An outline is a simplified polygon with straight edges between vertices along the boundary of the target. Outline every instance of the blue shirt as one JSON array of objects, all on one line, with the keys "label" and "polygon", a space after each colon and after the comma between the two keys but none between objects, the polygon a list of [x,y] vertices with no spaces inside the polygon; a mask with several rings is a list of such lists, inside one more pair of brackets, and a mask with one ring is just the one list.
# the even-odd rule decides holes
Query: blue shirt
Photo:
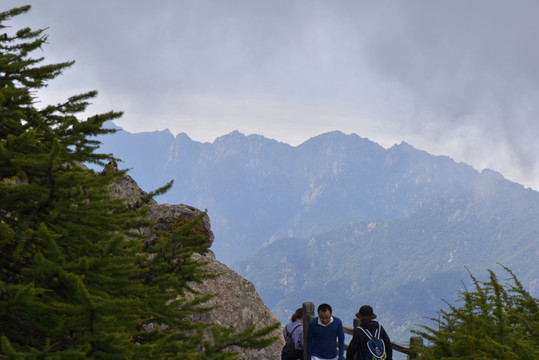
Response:
[{"label": "blue shirt", "polygon": [[338,359],[342,360],[344,353],[344,331],[342,323],[340,319],[336,317],[332,317],[332,321],[326,326],[320,323],[318,317],[310,320],[307,332],[307,341],[306,345],[307,349],[307,359],[311,359],[311,356],[314,356],[325,359],[333,359],[337,357],[337,338],[339,344]]}]

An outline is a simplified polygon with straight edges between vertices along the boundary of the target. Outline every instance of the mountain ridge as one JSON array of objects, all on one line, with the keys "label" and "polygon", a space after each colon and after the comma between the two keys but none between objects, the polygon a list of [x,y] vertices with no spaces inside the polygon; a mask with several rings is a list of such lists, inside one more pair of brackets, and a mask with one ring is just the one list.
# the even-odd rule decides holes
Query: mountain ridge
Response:
[{"label": "mountain ridge", "polygon": [[[188,203],[208,211],[214,220],[214,230],[221,238],[221,243],[216,244],[215,254],[226,263],[251,255],[264,243],[283,236],[307,236],[348,221],[360,219],[388,219],[411,214],[432,198],[471,187],[483,175],[469,165],[457,162],[446,156],[433,156],[404,142],[387,149],[355,134],[346,135],[338,130],[316,136],[295,147],[260,135],[244,135],[237,130],[219,137],[212,143],[192,141],[185,133],[174,136],[168,131],[132,134],[121,130],[108,138],[102,138],[102,149],[123,159],[144,190],[150,191],[174,179],[176,185],[159,201]],[[256,216],[252,224],[246,223],[242,217]],[[334,209],[335,214],[328,216],[323,209]],[[238,244],[242,244],[240,251],[235,250]]]},{"label": "mountain ridge", "polygon": [[[452,302],[463,285],[470,286],[468,272],[481,275],[488,269],[500,270],[498,264],[511,267],[534,296],[539,295],[536,285],[539,281],[535,268],[538,260],[537,239],[539,235],[537,216],[539,197],[537,193],[523,188],[517,198],[501,199],[496,192],[468,192],[446,199],[436,199],[419,211],[407,217],[383,221],[349,223],[305,239],[281,238],[261,249],[252,257],[237,262],[231,267],[253,282],[267,305],[280,318],[287,318],[292,304],[305,301],[334,303],[346,319],[352,319],[359,303],[371,302],[383,318],[391,320],[402,331],[393,334],[403,341],[416,323],[425,323],[424,317],[433,315],[445,305],[441,298]],[[496,212],[498,201],[508,207],[506,218],[501,218]],[[515,228],[526,229],[521,233],[514,232]],[[525,211],[520,213],[517,207],[523,207]],[[407,312],[402,313],[403,305]]]},{"label": "mountain ridge", "polygon": [[405,341],[412,327],[444,306],[442,298],[452,301],[468,278],[467,269],[479,276],[499,263],[510,267],[533,294],[537,295],[539,279],[534,270],[539,258],[539,227],[539,192],[505,179],[502,174],[486,169],[479,171],[467,164],[442,155],[434,156],[403,141],[387,149],[366,138],[338,131],[317,135],[296,147],[257,135],[245,135],[237,131],[219,137],[213,143],[193,141],[187,136],[145,133],[135,137],[121,130],[120,138],[116,135],[101,139],[105,150],[123,158],[135,177],[150,191],[174,178],[174,187],[157,201],[188,204],[208,211],[216,239],[211,247],[216,257],[253,283],[272,312],[284,323],[303,301],[330,302],[349,323],[361,303],[370,302],[398,340]]}]

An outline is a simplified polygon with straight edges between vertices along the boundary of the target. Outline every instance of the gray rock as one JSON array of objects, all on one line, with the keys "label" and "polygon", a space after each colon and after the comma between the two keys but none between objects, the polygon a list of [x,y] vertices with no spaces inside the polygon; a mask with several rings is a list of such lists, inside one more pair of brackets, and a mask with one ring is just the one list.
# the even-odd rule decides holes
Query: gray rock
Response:
[{"label": "gray rock", "polygon": [[[156,229],[163,231],[172,231],[173,226],[180,218],[184,218],[189,221],[193,220],[203,213],[199,210],[190,206],[182,204],[177,205],[163,204],[150,204],[147,218],[157,223]],[[212,245],[214,239],[214,235],[211,229],[210,220],[208,216],[204,215],[201,220],[202,226],[206,235],[206,239],[209,243],[208,246]]]},{"label": "gray rock", "polygon": [[[212,252],[208,251],[205,255],[195,254],[196,258],[207,263],[204,267],[214,273],[220,273],[219,277],[207,280],[200,284],[189,284],[196,290],[206,294],[219,294],[204,305],[217,306],[209,312],[197,316],[193,321],[214,323],[228,327],[237,327],[240,331],[254,324],[261,327],[275,323],[279,320],[272,314],[262,301],[252,283],[242,277],[222,263],[216,260]],[[240,352],[240,360],[281,360],[280,352],[284,344],[281,330],[274,331],[280,340],[261,350],[245,350],[237,348],[231,348],[230,350]]]},{"label": "gray rock", "polygon": [[[261,300],[253,284],[215,259],[213,252],[209,251],[205,253],[192,255],[197,259],[205,263],[204,267],[211,272],[220,275],[213,279],[208,279],[202,283],[189,284],[202,294],[218,294],[209,300],[205,305],[217,307],[206,313],[193,315],[192,321],[218,324],[227,327],[237,327],[239,332],[254,324],[258,327],[268,326],[278,321]],[[114,195],[124,199],[131,208],[139,208],[144,203],[149,204],[148,219],[157,222],[156,230],[170,231],[180,218],[191,220],[203,213],[199,209],[186,205],[159,204],[154,200],[148,198],[148,194],[144,192],[130,176],[126,175],[109,188]],[[275,335],[279,336],[279,340],[264,349],[258,350],[246,350],[234,347],[228,350],[240,352],[240,360],[281,360],[280,351],[284,343],[280,330],[276,329]],[[214,235],[211,229],[209,216],[204,215],[201,222],[207,237],[210,247],[214,240]],[[115,164],[109,164],[105,171],[116,170]],[[144,233],[151,234],[152,229],[140,229]],[[158,324],[144,324],[149,329],[154,327]]]}]

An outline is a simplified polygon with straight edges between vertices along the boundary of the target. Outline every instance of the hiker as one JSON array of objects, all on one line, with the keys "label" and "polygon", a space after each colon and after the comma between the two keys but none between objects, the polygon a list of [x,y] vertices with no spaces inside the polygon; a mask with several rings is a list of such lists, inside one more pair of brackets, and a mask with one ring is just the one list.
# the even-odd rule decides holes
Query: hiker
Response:
[{"label": "hiker", "polygon": [[290,321],[283,329],[283,335],[286,341],[287,336],[290,335],[294,346],[295,351],[295,355],[291,357],[283,355],[282,360],[303,360],[303,312],[302,308],[298,308],[292,316]]},{"label": "hiker", "polygon": [[353,330],[353,336],[348,346],[346,357],[346,360],[354,360],[354,356],[358,353],[357,360],[369,360],[373,359],[373,355],[369,350],[368,343],[371,338],[382,340],[385,351],[385,357],[378,355],[381,359],[392,360],[392,351],[390,339],[385,330],[378,322],[373,320],[377,317],[373,312],[372,306],[366,305],[362,305],[356,316],[360,321],[360,325]]},{"label": "hiker", "polygon": [[[309,321],[307,333],[307,341],[306,345],[307,353],[307,359],[312,360],[343,360],[344,350],[344,331],[342,323],[339,318],[332,316],[332,309],[330,305],[326,304],[320,304],[317,310],[319,316]],[[337,339],[339,349],[337,354]]]}]

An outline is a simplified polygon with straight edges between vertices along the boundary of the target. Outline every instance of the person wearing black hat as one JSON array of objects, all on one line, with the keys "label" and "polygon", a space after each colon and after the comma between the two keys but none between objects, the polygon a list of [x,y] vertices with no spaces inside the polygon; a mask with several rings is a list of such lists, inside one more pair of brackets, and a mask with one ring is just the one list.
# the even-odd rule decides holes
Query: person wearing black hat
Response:
[{"label": "person wearing black hat", "polygon": [[[378,322],[373,320],[377,317],[373,312],[372,306],[364,305],[360,309],[356,316],[360,321],[360,325],[354,329],[352,338],[348,346],[346,356],[346,360],[354,360],[357,353],[357,360],[367,360],[373,358],[367,346],[369,339],[378,337],[383,343],[385,347],[386,360],[392,360],[392,349],[390,339],[385,330]],[[371,336],[367,335],[367,331]]]}]

